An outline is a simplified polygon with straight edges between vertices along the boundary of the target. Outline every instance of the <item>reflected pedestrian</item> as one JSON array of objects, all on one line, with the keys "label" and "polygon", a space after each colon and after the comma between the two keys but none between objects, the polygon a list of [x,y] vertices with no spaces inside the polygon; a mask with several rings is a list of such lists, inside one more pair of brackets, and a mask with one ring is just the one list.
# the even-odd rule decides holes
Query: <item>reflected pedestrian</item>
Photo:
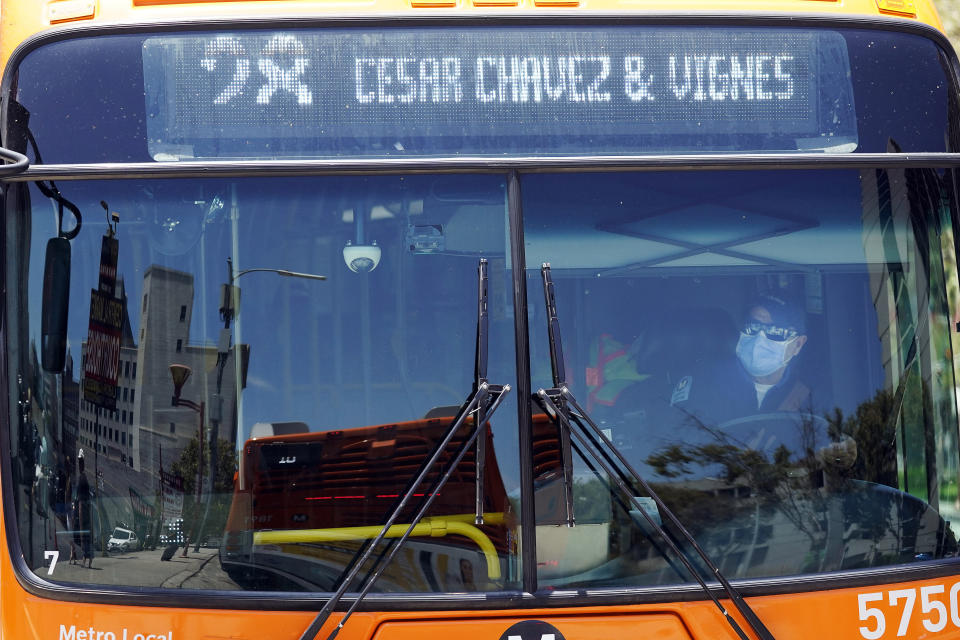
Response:
[{"label": "reflected pedestrian", "polygon": [[86,561],[88,567],[92,568],[93,553],[92,546],[92,519],[90,486],[85,474],[84,453],[82,449],[78,452],[77,510],[78,514],[78,527],[80,539],[79,543],[81,554],[80,563],[82,567]]}]

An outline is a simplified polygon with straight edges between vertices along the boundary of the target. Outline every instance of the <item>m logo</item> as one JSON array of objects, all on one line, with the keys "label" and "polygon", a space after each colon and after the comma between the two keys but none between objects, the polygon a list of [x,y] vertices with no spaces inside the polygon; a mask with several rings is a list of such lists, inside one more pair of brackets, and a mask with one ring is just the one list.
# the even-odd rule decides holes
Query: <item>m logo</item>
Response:
[{"label": "m logo", "polygon": [[538,620],[526,620],[517,623],[511,626],[501,635],[499,640],[565,640],[564,637],[557,628],[546,622]]}]

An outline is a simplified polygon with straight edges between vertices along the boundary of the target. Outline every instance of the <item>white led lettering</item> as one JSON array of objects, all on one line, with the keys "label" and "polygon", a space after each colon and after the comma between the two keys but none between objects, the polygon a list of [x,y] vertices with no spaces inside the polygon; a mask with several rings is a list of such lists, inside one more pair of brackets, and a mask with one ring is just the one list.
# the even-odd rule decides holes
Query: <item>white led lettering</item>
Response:
[{"label": "white led lettering", "polygon": [[709,78],[708,89],[710,100],[718,101],[726,99],[729,86],[729,74],[720,71],[720,64],[725,61],[725,57],[714,55],[709,58],[708,72]]},{"label": "white led lettering", "polygon": [[443,79],[443,94],[445,102],[453,102],[458,103],[462,101],[463,96],[463,92],[461,80],[461,62],[459,58],[455,57],[447,57],[442,59]]},{"label": "white led lettering", "polygon": [[476,94],[477,100],[481,103],[488,103],[497,100],[497,91],[494,89],[487,89],[484,67],[496,68],[497,60],[491,57],[482,57],[477,59],[476,64]]},{"label": "white led lettering", "polygon": [[518,102],[520,90],[519,83],[519,71],[516,65],[516,58],[513,58],[511,67],[508,71],[508,65],[506,59],[502,56],[497,59],[497,92],[498,102],[510,101],[507,95],[508,84],[512,89],[512,102]]},{"label": "white led lettering", "polygon": [[693,97],[695,101],[704,101],[707,96],[704,85],[705,75],[706,71],[707,57],[703,56],[694,56],[695,86]]},{"label": "white led lettering", "polygon": [[596,74],[587,89],[587,100],[590,102],[609,102],[611,99],[611,94],[607,91],[601,89],[604,83],[609,77],[611,69],[610,57],[603,56],[591,58],[592,62],[600,64]]},{"label": "white led lettering", "polygon": [[419,61],[420,98],[420,102],[428,102],[439,103],[442,99],[441,80],[440,75],[441,71],[437,59],[433,58],[424,58]]},{"label": "white led lettering", "polygon": [[213,100],[215,104],[225,104],[241,93],[244,86],[250,75],[250,61],[246,59],[239,59],[235,61],[235,67],[234,74],[227,88]]},{"label": "white led lettering", "polygon": [[360,104],[411,104],[417,101],[437,103],[462,102],[461,68],[460,59],[455,57],[442,58],[359,58],[355,59],[355,97]]},{"label": "white led lettering", "polygon": [[520,59],[518,64],[521,83],[521,101],[526,102],[529,95],[536,102],[541,102],[542,98],[541,70],[539,60],[534,57],[526,57]]},{"label": "white led lettering", "polygon": [[[541,61],[541,70],[544,92],[549,99],[555,101],[559,100],[563,95],[566,84],[566,65],[565,58],[559,58],[543,57]],[[556,84],[552,84],[552,78],[556,78]]]},{"label": "white led lettering", "polygon": [[746,56],[743,65],[736,56],[731,56],[730,61],[730,96],[731,100],[739,100],[741,88],[743,91],[744,99],[749,101],[754,99],[754,89],[753,76],[754,64],[752,56]]},{"label": "white led lettering", "polygon": [[645,100],[650,101],[654,100],[654,96],[650,89],[653,82],[653,74],[649,74],[645,73],[645,62],[643,56],[628,56],[624,58],[625,70],[624,77],[625,89],[625,93],[630,100],[635,102]]},{"label": "white led lettering", "polygon": [[567,58],[568,68],[568,91],[569,99],[574,102],[583,102],[586,98],[585,94],[582,89],[583,77],[582,72],[578,69],[578,65],[582,63],[583,59],[580,55]]},{"label": "white led lettering", "polygon": [[793,97],[794,86],[792,75],[784,70],[784,63],[793,61],[794,57],[790,55],[781,55],[774,58],[774,78],[782,83],[782,89],[776,92],[775,97],[780,100],[787,100]]},{"label": "white led lettering", "polygon": [[[302,127],[305,137],[316,137],[331,114],[354,106],[340,115],[344,137],[373,126],[385,131],[399,118],[424,137],[445,136],[460,130],[470,137],[526,134],[529,122],[531,136],[565,126],[589,136],[603,131],[736,136],[747,130],[730,123],[758,121],[769,131],[793,131],[817,126],[807,116],[822,92],[822,75],[837,83],[837,71],[823,70],[817,59],[834,51],[808,35],[704,33],[694,41],[668,33],[635,38],[613,33],[597,35],[595,44],[577,37],[534,31],[519,37],[491,33],[482,36],[467,30],[455,40],[437,40],[427,35],[387,34],[366,38],[302,31],[213,36],[179,51],[166,36],[147,46],[149,71],[173,53],[191,58],[178,64],[191,75],[175,88],[151,98],[151,104],[169,101],[168,91],[177,91],[180,110],[201,109],[197,119],[222,124],[225,132],[251,126],[262,139],[287,134],[289,127]],[[90,339],[89,352],[97,370],[108,371],[116,355],[115,335]],[[631,123],[642,108],[644,117]]]},{"label": "white led lettering", "polygon": [[610,57],[605,56],[591,57],[582,56],[564,57],[501,56],[497,57],[479,57],[476,62],[476,97],[479,102],[521,103],[566,100],[572,102],[611,102],[612,95],[605,85],[611,74],[612,64]]},{"label": "white led lettering", "polygon": [[[742,56],[714,54],[708,55],[675,55],[668,56],[668,87],[677,100],[710,101],[753,101],[788,100],[794,98],[794,79],[789,67],[795,56],[762,54]],[[637,100],[636,78],[642,77],[643,64],[632,58],[627,58],[625,76],[627,96],[632,100]]]},{"label": "white led lettering", "polygon": [[372,103],[376,98],[376,91],[373,89],[367,89],[364,85],[364,69],[368,67],[376,69],[377,63],[375,59],[367,58],[357,58],[355,61],[355,94],[356,98],[359,103]]},{"label": "white led lettering", "polygon": [[378,102],[388,104],[394,102],[394,97],[391,91],[390,85],[393,84],[393,78],[391,72],[394,65],[394,59],[390,58],[380,58],[377,63],[377,88]]},{"label": "white led lettering", "polygon": [[[267,81],[259,90],[256,98],[257,104],[269,104],[274,94],[278,91],[289,92],[296,96],[299,105],[311,105],[313,101],[312,93],[306,85],[301,81],[300,77],[309,65],[309,60],[305,57],[301,57],[306,53],[303,44],[294,36],[281,34],[274,37],[264,48],[263,57],[258,60],[258,69]],[[294,55],[292,66],[285,68],[280,66],[272,57],[284,59]]]},{"label": "white led lettering", "polygon": [[755,95],[757,100],[769,100],[773,98],[773,93],[767,89],[767,83],[770,78],[770,74],[764,71],[764,65],[770,66],[771,56],[767,55],[758,55],[755,59],[756,68],[755,72],[756,86],[756,91]]},{"label": "white led lettering", "polygon": [[227,87],[213,100],[213,104],[225,104],[241,93],[250,75],[250,60],[240,57],[246,54],[243,45],[235,38],[231,36],[219,36],[211,42],[207,43],[204,49],[204,57],[200,61],[201,66],[209,72],[215,72],[218,68],[221,57],[227,58],[225,61],[229,67],[230,59],[233,59],[234,71]]},{"label": "white led lettering", "polygon": [[683,77],[682,81],[678,82],[677,63],[677,56],[671,55],[668,60],[669,66],[669,86],[672,91],[674,96],[679,100],[683,100],[692,87],[693,80],[691,72],[690,59],[687,55],[683,57]]},{"label": "white led lettering", "polygon": [[397,97],[400,103],[408,104],[415,101],[417,94],[417,83],[415,77],[409,75],[409,70],[408,65],[416,70],[416,60],[412,58],[396,58],[397,80],[402,92]]}]

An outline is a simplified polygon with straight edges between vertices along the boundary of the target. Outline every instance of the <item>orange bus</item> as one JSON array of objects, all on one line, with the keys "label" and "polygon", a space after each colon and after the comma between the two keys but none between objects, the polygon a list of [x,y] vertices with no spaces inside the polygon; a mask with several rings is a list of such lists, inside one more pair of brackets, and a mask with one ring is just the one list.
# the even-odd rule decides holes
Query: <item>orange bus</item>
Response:
[{"label": "orange bus", "polygon": [[960,380],[960,64],[928,0],[783,0],[778,3],[679,0],[667,7],[630,0],[4,0],[0,9],[0,197],[4,206],[2,353],[6,425],[0,438],[0,636],[60,640],[345,639],[586,640],[638,634],[661,638],[960,638]]}]

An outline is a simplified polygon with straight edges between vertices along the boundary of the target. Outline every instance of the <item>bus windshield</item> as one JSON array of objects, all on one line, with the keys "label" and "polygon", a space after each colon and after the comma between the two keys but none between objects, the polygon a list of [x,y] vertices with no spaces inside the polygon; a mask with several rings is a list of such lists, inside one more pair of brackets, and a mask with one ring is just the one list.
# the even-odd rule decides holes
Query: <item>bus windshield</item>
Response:
[{"label": "bus windshield", "polygon": [[[101,199],[119,214],[114,326],[96,314],[106,222],[88,217],[73,242],[68,361],[62,378],[44,374],[40,363],[43,260],[39,247],[57,231],[49,200],[33,187],[25,188],[12,260],[23,280],[16,288],[19,420],[12,444],[22,540],[30,565],[46,577],[45,550],[96,551],[95,574],[61,563],[49,579],[156,587],[169,584],[159,552],[177,543],[212,558],[207,574],[185,578],[182,588],[331,591],[358,547],[371,538],[470,390],[473,371],[477,258],[490,263],[490,379],[516,385],[504,180],[496,175],[333,178],[74,182],[61,188],[81,210],[95,211]],[[932,170],[864,170],[533,174],[521,180],[527,253],[532,389],[552,386],[538,265],[552,263],[571,390],[731,577],[765,577],[864,568],[949,557],[956,552],[958,448],[950,433],[956,417],[948,296],[957,294],[946,175]],[[509,589],[518,578],[520,467],[515,397],[489,421],[483,459],[468,454],[429,510],[430,521],[377,585],[385,591],[460,591]],[[537,549],[539,577],[554,587],[671,584],[690,580],[606,478],[577,455],[572,465],[575,528],[565,526],[556,424],[535,408],[533,430]],[[100,557],[100,543],[119,524],[138,533],[137,564]],[[116,378],[103,380],[105,334],[118,346]],[[474,524],[474,499],[480,461],[485,524]],[[281,268],[326,281],[270,273]]]},{"label": "bus windshield", "polygon": [[[534,584],[553,592],[694,589],[692,576],[650,521],[690,548],[642,487],[620,487],[575,443],[571,451],[536,392],[554,386],[541,268],[551,265],[569,391],[728,578],[773,580],[941,562],[956,556],[960,466],[956,393],[958,176],[955,169],[888,162],[857,154],[956,150],[958,107],[944,52],[922,35],[863,29],[563,25],[553,29],[517,24],[487,29],[467,25],[460,39],[429,27],[119,33],[61,39],[21,53],[5,142],[63,178],[6,184],[5,294],[11,428],[2,463],[14,487],[9,519],[32,583],[68,590],[281,594],[334,592],[393,511],[397,521],[374,551],[386,552],[413,521],[419,500],[434,501],[374,586],[374,599],[406,594],[503,594]],[[489,417],[460,411],[478,385],[478,264],[486,271],[487,380],[514,389]],[[628,154],[749,152],[777,153],[782,166],[760,165],[753,155],[722,166],[658,167]],[[477,431],[477,442],[456,464],[448,449],[398,512],[409,483],[459,415],[455,444]],[[499,156],[523,168],[456,164],[456,155]],[[789,164],[805,150],[840,162]],[[615,170],[597,166],[597,156],[623,156]],[[51,307],[65,312],[65,336],[58,335]],[[565,154],[577,157],[560,171],[546,160]],[[413,170],[393,159],[430,160]]]}]

